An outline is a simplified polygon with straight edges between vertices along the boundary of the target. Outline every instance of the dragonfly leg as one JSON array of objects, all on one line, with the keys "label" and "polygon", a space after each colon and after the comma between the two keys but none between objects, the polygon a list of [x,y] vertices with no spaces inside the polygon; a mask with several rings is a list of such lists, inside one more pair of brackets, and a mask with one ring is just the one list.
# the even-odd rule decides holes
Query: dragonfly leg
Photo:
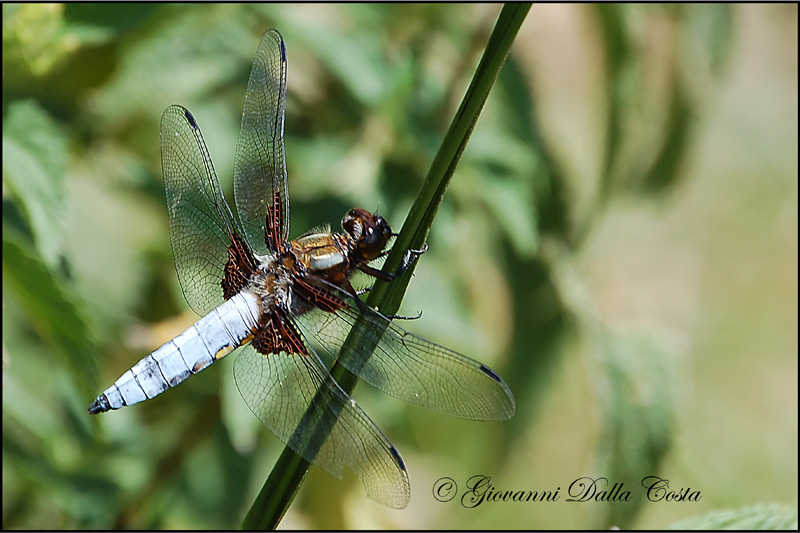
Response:
[{"label": "dragonfly leg", "polygon": [[361,289],[357,289],[355,293],[358,296],[362,296],[360,295],[366,294],[372,290],[372,286],[368,286]]},{"label": "dragonfly leg", "polygon": [[[397,278],[423,254],[428,251],[428,246],[426,242],[421,249],[409,249],[404,256],[401,266],[394,272],[384,272],[378,269],[365,264],[358,265],[359,269],[366,274],[383,281],[391,281]],[[382,257],[389,253],[391,250],[386,250],[379,255],[378,258]]]},{"label": "dragonfly leg", "polygon": [[406,253],[404,257],[402,265],[397,274],[399,275],[415,262],[422,255],[428,251],[428,247],[427,243],[423,243],[423,247],[420,249],[409,249]]},{"label": "dragonfly leg", "polygon": [[422,315],[422,311],[421,310],[414,316],[408,316],[393,314],[395,315],[387,315],[385,316],[391,320],[415,320],[419,319]]},{"label": "dragonfly leg", "polygon": [[[415,316],[409,316],[393,314],[381,315],[390,320],[414,320],[418,319],[422,316],[422,312],[420,309]],[[361,308],[363,306],[368,308],[367,304],[359,298],[355,298],[354,300],[357,307]],[[369,292],[372,288],[372,286],[366,288],[354,291],[358,295],[360,295]],[[378,309],[373,309],[373,311],[378,311]]]}]

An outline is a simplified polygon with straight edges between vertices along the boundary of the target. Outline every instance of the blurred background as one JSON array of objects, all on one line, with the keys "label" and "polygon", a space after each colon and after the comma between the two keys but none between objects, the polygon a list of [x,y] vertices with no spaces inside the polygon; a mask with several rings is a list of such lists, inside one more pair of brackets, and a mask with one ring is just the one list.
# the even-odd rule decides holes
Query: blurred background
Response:
[{"label": "blurred background", "polygon": [[[797,317],[797,5],[533,5],[490,96],[439,212],[400,313],[423,317],[404,325],[413,332],[489,364],[508,382],[519,404],[515,419],[502,423],[465,422],[409,405],[360,384],[353,395],[399,449],[409,469],[413,495],[406,510],[387,509],[367,499],[351,471],[340,481],[313,467],[280,528],[663,528],[724,509],[776,526],[796,527],[798,434]],[[85,411],[93,399],[136,361],[196,321],[181,294],[173,264],[159,153],[159,118],[165,107],[180,102],[197,117],[228,198],[232,199],[231,169],[246,85],[259,37],[277,27],[286,39],[289,63],[286,132],[292,238],[321,223],[335,227],[350,206],[378,210],[399,230],[479,60],[501,6],[497,5],[3,5],[3,528],[45,529],[94,528],[236,529],[284,446],[250,414],[232,382],[232,357],[149,402],[93,418]],[[470,510],[459,503],[468,478],[486,474],[496,490],[556,491],[558,502],[486,502]],[[632,496],[628,502],[567,503],[568,485],[584,476],[622,483]],[[671,490],[701,491],[695,502],[647,502],[640,480],[652,474],[669,480]],[[433,484],[443,476],[456,480],[460,494],[447,504],[433,499]]]}]

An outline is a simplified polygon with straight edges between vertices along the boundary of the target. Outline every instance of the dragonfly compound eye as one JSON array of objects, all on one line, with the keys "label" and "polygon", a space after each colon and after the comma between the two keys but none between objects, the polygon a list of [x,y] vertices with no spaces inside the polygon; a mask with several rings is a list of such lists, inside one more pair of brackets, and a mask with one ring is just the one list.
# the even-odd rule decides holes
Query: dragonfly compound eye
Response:
[{"label": "dragonfly compound eye", "polygon": [[392,234],[391,229],[388,224],[382,217],[376,215],[365,221],[363,234],[359,240],[359,252],[365,260],[370,261],[378,257],[386,246]]}]

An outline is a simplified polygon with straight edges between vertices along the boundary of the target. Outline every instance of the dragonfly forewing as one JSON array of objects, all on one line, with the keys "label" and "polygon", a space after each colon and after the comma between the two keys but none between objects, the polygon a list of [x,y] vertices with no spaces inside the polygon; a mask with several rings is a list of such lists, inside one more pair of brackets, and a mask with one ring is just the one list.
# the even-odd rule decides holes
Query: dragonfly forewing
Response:
[{"label": "dragonfly forewing", "polygon": [[165,110],[161,119],[161,155],[169,218],[170,236],[179,281],[185,297],[191,308],[202,317],[224,301],[220,283],[228,256],[229,232],[235,228],[235,222],[225,201],[205,143],[197,123],[188,110],[178,105],[172,105]]},{"label": "dragonfly forewing", "polygon": [[241,128],[234,159],[234,189],[236,206],[244,232],[252,248],[259,254],[264,254],[268,251],[277,252],[279,246],[288,240],[289,208],[283,134],[287,85],[287,61],[285,44],[280,34],[275,30],[269,30],[263,37],[258,47],[248,84],[242,116]]}]

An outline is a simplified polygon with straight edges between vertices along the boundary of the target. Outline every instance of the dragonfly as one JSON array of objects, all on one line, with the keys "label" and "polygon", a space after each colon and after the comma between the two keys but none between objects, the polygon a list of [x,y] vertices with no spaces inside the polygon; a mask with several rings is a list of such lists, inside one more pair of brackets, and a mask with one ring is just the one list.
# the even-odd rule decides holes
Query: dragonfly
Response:
[{"label": "dragonfly", "polygon": [[345,465],[357,474],[369,498],[391,507],[404,508],[411,497],[407,470],[399,452],[382,431],[331,375],[317,352],[322,350],[336,357],[353,326],[370,339],[375,350],[352,353],[339,361],[360,379],[397,398],[453,416],[479,420],[506,420],[515,414],[515,398],[506,383],[488,366],[410,333],[360,299],[364,291],[355,290],[350,279],[358,271],[378,280],[392,281],[425,250],[409,250],[398,272],[385,272],[369,264],[387,255],[388,242],[396,235],[383,217],[360,208],[350,209],[342,219],[342,233],[323,227],[289,240],[289,200],[284,144],[284,124],[287,88],[287,50],[280,32],[270,29],[261,39],[249,78],[234,162],[234,194],[238,220],[226,201],[196,118],[181,105],[170,105],[160,118],[161,158],[169,218],[170,238],[179,282],[189,306],[203,318],[138,362],[95,399],[88,410],[92,414],[119,409],[157,396],[238,349],[233,368],[235,383],[248,407],[274,435],[309,462],[340,479]]}]

